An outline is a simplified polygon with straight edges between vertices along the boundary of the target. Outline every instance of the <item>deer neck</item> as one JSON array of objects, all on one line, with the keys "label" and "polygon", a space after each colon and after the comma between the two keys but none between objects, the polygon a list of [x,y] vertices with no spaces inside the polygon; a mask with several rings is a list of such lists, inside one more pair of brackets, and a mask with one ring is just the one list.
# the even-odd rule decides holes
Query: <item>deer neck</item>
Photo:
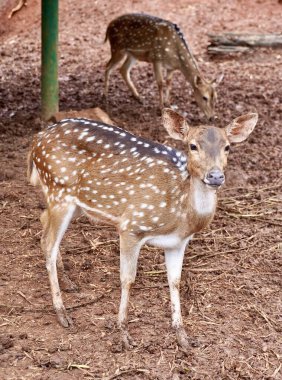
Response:
[{"label": "deer neck", "polygon": [[217,202],[217,195],[216,190],[208,187],[199,179],[191,176],[190,181],[189,202],[192,210],[201,216],[214,214]]},{"label": "deer neck", "polygon": [[202,76],[199,70],[194,65],[190,57],[188,57],[182,62],[181,67],[181,71],[185,77],[187,81],[191,84],[194,89],[195,87],[195,77],[202,77]]},{"label": "deer neck", "polygon": [[217,201],[217,197],[216,190],[209,188],[199,179],[192,176],[187,179],[186,191],[183,194],[181,199],[183,216],[185,215],[185,221],[183,226],[186,234],[191,235],[196,232],[207,226],[212,220],[215,212]]},{"label": "deer neck", "polygon": [[207,187],[200,179],[190,176],[184,181],[182,185],[179,205],[178,216],[181,220],[179,227],[180,235],[185,237],[190,236],[204,228],[212,221],[215,212],[217,201],[217,197],[216,190]]},{"label": "deer neck", "polygon": [[178,53],[179,57],[180,67],[180,71],[182,72],[186,79],[192,86],[194,89],[195,83],[194,85],[194,80],[195,76],[202,77],[202,75],[199,69],[195,59],[190,51],[188,50],[183,46],[181,46]]},{"label": "deer neck", "polygon": [[215,189],[210,188],[206,185],[200,179],[190,176],[190,185],[189,198],[191,207],[195,211],[200,215],[209,215],[214,213],[216,207],[217,199],[217,194]]}]

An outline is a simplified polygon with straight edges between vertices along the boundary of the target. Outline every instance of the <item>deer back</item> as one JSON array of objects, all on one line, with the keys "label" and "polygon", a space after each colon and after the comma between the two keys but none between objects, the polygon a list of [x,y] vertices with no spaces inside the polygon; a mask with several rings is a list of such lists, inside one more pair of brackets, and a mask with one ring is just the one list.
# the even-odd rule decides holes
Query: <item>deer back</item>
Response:
[{"label": "deer back", "polygon": [[125,50],[131,53],[136,59],[152,62],[161,61],[166,66],[172,69],[182,69],[183,64],[191,63],[193,66],[197,67],[196,63],[182,32],[178,26],[169,21],[156,17],[144,14],[128,14],[119,17],[111,22],[107,28],[106,39],[108,38],[111,44],[112,51],[121,50]]},{"label": "deer back", "polygon": [[84,119],[67,119],[60,122],[39,133],[34,140],[30,157],[37,172],[48,202],[52,204],[64,202],[74,202],[83,209],[86,213],[95,214],[119,225],[140,231],[155,231],[164,226],[168,227],[167,220],[170,214],[172,225],[182,213],[180,199],[186,179],[188,175],[186,157],[183,153],[172,148],[136,136],[117,127]]}]

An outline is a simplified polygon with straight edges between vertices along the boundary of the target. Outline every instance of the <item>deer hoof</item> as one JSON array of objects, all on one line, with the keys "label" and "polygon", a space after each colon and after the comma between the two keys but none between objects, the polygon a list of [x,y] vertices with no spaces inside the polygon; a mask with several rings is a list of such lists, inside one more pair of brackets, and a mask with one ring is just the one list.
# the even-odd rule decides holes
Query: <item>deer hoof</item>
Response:
[{"label": "deer hoof", "polygon": [[132,338],[128,332],[127,330],[123,329],[121,331],[121,339],[123,347],[127,350],[129,350],[137,346],[137,344]]},{"label": "deer hoof", "polygon": [[59,322],[63,327],[67,328],[73,326],[73,322],[71,318],[71,317],[68,316],[66,310],[64,308],[56,311]]},{"label": "deer hoof", "polygon": [[162,110],[163,108],[162,107],[158,107],[156,111],[157,116],[161,116],[162,114]]},{"label": "deer hoof", "polygon": [[167,100],[164,100],[164,107],[166,107],[170,108],[170,103],[169,99],[165,99]]},{"label": "deer hoof", "polygon": [[184,329],[185,328],[178,328],[176,331],[176,333],[177,341],[182,350],[186,353],[188,353],[191,347],[189,342],[188,337]]},{"label": "deer hoof", "polygon": [[108,101],[108,95],[104,92],[101,93],[101,98],[102,102],[106,103],[107,105]]},{"label": "deer hoof", "polygon": [[143,104],[144,103],[144,99],[138,94],[132,94],[135,100],[139,102],[141,104]]}]

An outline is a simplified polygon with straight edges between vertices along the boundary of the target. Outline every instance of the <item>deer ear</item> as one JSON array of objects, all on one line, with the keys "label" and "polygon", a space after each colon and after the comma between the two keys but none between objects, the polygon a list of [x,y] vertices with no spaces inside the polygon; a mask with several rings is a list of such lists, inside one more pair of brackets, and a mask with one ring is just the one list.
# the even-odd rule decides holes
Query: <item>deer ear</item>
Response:
[{"label": "deer ear", "polygon": [[194,86],[197,88],[201,85],[202,81],[201,77],[197,75],[195,75],[193,79],[194,81]]},{"label": "deer ear", "polygon": [[244,141],[250,134],[253,130],[257,122],[258,118],[258,114],[256,113],[250,113],[243,115],[233,120],[225,129],[228,138],[231,143],[238,143]]},{"label": "deer ear", "polygon": [[220,84],[224,77],[224,74],[223,73],[221,74],[211,82],[212,87],[215,88]]},{"label": "deer ear", "polygon": [[163,124],[170,136],[174,139],[183,141],[187,137],[189,129],[188,123],[186,122],[185,118],[181,116],[181,115],[169,108],[164,108],[162,112],[162,120]]}]

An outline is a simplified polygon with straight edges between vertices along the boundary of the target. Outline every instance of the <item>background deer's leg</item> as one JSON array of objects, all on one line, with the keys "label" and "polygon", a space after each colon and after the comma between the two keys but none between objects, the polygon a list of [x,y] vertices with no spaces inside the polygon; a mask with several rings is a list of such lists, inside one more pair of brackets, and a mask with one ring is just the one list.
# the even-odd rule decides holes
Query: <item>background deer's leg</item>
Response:
[{"label": "background deer's leg", "polygon": [[164,83],[162,69],[162,64],[159,62],[154,62],[154,71],[159,91],[160,101],[161,110],[164,106],[164,96],[163,91]]},{"label": "background deer's leg", "polygon": [[165,97],[164,100],[166,106],[169,106],[170,102],[170,97],[171,83],[174,71],[175,70],[167,70],[166,83]]},{"label": "background deer's leg", "polygon": [[135,281],[136,274],[137,270],[137,263],[141,245],[140,241],[135,237],[127,233],[122,233],[120,236],[120,269],[121,291],[121,300],[119,310],[118,323],[121,330],[121,334],[123,345],[124,343],[125,348],[130,348],[134,343],[127,330],[127,318],[130,288]]},{"label": "background deer's leg", "polygon": [[106,66],[105,76],[105,80],[104,95],[107,99],[109,84],[109,80],[111,72],[125,59],[127,55],[125,51],[123,51],[117,50],[119,51],[112,52],[112,56],[110,60],[108,62]]},{"label": "background deer's leg", "polygon": [[68,317],[62,301],[57,272],[57,259],[59,252],[59,246],[63,236],[71,220],[76,207],[75,205],[58,205],[51,207],[42,214],[41,221],[42,221],[44,230],[42,240],[42,247],[46,256],[46,267],[48,272],[51,289],[53,305],[60,323],[63,327],[68,327],[72,322],[70,317]]},{"label": "background deer's leg", "polygon": [[168,281],[170,290],[171,305],[172,313],[172,325],[176,332],[178,342],[181,347],[186,351],[189,345],[187,336],[183,326],[181,311],[180,298],[179,292],[181,276],[183,260],[185,251],[186,243],[182,243],[180,246],[173,249],[165,249],[165,260],[166,264]]},{"label": "background deer's leg", "polygon": [[120,69],[120,72],[123,78],[127,84],[129,88],[132,92],[134,96],[137,100],[140,100],[140,96],[136,88],[131,79],[130,75],[130,71],[132,67],[136,61],[130,54],[127,58]]}]

